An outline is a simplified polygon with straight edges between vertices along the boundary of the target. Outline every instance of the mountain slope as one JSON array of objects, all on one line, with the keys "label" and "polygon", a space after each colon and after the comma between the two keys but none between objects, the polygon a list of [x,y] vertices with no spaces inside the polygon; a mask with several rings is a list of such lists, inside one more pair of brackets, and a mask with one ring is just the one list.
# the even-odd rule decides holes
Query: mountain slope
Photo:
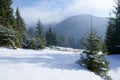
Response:
[{"label": "mountain slope", "polygon": [[[74,16],[67,19],[63,21],[54,27],[53,30],[59,34],[62,34],[67,36],[71,38],[81,38],[81,37],[89,28],[91,24],[91,18],[90,20],[91,15],[85,14],[82,15]],[[92,22],[93,26],[99,34],[103,36],[105,33],[106,28],[108,20],[107,18],[101,17],[92,16]]]}]

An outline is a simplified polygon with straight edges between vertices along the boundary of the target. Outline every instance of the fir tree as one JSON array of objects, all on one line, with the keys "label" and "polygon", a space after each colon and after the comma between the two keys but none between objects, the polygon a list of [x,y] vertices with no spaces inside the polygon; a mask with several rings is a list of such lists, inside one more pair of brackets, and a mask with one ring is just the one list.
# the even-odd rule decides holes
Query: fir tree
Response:
[{"label": "fir tree", "polygon": [[15,46],[17,46],[15,42],[16,42],[17,38],[16,40],[16,32],[11,29],[7,28],[4,27],[0,25],[0,46],[9,47],[11,47],[15,49],[18,48]]},{"label": "fir tree", "polygon": [[26,33],[25,23],[20,14],[19,9],[18,7],[17,7],[15,15],[15,24],[14,28],[17,32],[17,34],[16,34],[18,39],[16,43],[17,43],[18,47],[22,47],[23,42],[22,44],[24,37],[23,39],[23,34]]},{"label": "fir tree", "polygon": [[52,30],[50,27],[47,32],[46,30],[46,34],[47,46],[55,46],[59,43],[58,42],[56,35]]},{"label": "fir tree", "polygon": [[12,2],[12,0],[0,0],[0,25],[2,25],[0,31],[1,33],[0,34],[1,40],[0,38],[1,44],[1,46],[11,47],[12,46],[13,47],[14,45],[14,49],[15,48],[17,44],[16,45],[17,41],[16,43],[17,40],[16,31],[11,28],[13,28],[15,24],[13,23],[15,23],[15,19],[13,15],[13,9],[11,8]]},{"label": "fir tree", "polygon": [[98,36],[96,31],[94,31],[96,30],[92,28],[92,24],[91,27],[91,28],[83,38],[83,42],[82,42],[84,47],[87,49],[83,52],[84,53],[80,55],[80,62],[79,60],[80,65],[84,66],[85,67],[96,74],[101,76],[102,77],[106,80],[110,80],[111,79],[107,76],[108,68],[108,62],[105,57],[106,54],[105,54],[99,51],[103,51],[101,49],[101,44],[100,37]]},{"label": "fir tree", "polygon": [[11,27],[9,28],[13,27],[14,23],[13,9],[11,8],[12,2],[12,0],[0,0],[0,24],[4,26],[5,27]]},{"label": "fir tree", "polygon": [[22,37],[23,37],[23,41],[22,46],[24,49],[36,49],[36,39],[33,37],[32,37],[26,33],[24,33]]},{"label": "fir tree", "polygon": [[43,32],[42,26],[40,21],[38,21],[36,29],[37,31],[36,30],[37,36],[36,35],[37,39],[37,46],[38,44],[37,48],[44,48],[46,43],[45,40]]},{"label": "fir tree", "polygon": [[114,18],[110,17],[109,19],[109,23],[108,23],[106,35],[105,46],[106,49],[108,54],[113,54],[114,52],[114,46],[115,42],[114,37],[117,37],[113,35],[115,34],[114,33],[115,29],[114,30],[115,26],[114,28],[115,22]]},{"label": "fir tree", "polygon": [[117,6],[116,7],[116,11],[114,11],[115,14],[115,18],[110,18],[107,29],[106,36],[106,40],[105,41],[106,45],[106,49],[109,55],[110,54],[120,54],[120,1],[118,0],[116,2]]},{"label": "fir tree", "polygon": [[15,14],[16,19],[15,17],[16,26],[15,24],[15,29],[21,33],[22,33],[26,32],[25,23],[23,19],[20,14],[19,9],[17,6],[16,13],[15,12],[16,16]]}]

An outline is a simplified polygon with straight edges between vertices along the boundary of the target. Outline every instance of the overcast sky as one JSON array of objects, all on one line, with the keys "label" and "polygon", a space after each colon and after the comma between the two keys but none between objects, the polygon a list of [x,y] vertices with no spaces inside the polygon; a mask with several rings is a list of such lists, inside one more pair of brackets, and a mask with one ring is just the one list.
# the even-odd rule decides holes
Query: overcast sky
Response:
[{"label": "overcast sky", "polygon": [[36,23],[36,22],[39,18],[43,24],[57,23],[69,17],[74,15],[87,14],[91,14],[96,16],[105,17],[109,16],[109,12],[113,9],[114,4],[114,0],[13,0],[13,7],[16,8],[18,6],[20,8],[20,12],[26,23],[29,24]]}]

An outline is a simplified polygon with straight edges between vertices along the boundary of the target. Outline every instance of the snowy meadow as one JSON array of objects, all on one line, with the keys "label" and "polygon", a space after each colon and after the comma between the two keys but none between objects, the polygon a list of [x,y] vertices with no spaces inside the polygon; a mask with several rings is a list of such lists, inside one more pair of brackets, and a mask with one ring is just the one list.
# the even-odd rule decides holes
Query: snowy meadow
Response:
[{"label": "snowy meadow", "polygon": [[[75,62],[81,57],[79,56],[80,52],[75,52],[71,50],[66,51],[62,51],[47,49],[41,50],[19,49],[15,50],[4,48],[0,48],[0,80],[103,80],[102,78],[97,75],[96,75],[92,72],[91,72],[86,69],[82,67],[78,64]],[[120,80],[120,65],[119,61],[120,55],[119,56],[114,55],[112,56],[108,56],[107,58],[110,63],[109,67],[110,67],[109,75],[110,75],[113,80]]]}]

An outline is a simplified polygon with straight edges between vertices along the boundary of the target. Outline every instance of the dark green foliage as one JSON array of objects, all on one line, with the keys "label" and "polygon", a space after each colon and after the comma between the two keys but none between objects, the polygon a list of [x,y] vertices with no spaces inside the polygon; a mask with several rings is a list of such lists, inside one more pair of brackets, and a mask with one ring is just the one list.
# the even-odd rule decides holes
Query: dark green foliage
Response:
[{"label": "dark green foliage", "polygon": [[12,0],[0,0],[0,24],[4,26],[5,27],[9,27],[9,28],[13,27],[14,23],[13,9],[11,8],[12,2]]},{"label": "dark green foliage", "polygon": [[[21,49],[22,45],[22,39],[23,33],[27,30],[25,28],[25,24],[23,20],[20,15],[19,10],[17,7],[16,13],[14,18],[13,13],[13,9],[11,8],[12,2],[12,0],[0,0],[0,25],[4,25],[2,26],[7,27],[2,30],[5,32],[3,35],[5,36],[8,37],[4,34],[7,33],[5,34],[10,34],[11,36],[13,31],[14,32],[15,38],[10,38],[13,36],[10,37],[9,35],[7,41],[8,39],[11,40],[7,42],[9,43],[4,43],[6,42],[2,43],[5,44],[7,46],[15,44],[16,47],[20,47]],[[12,42],[10,41],[14,41],[14,43]],[[1,38],[2,36],[2,35],[0,36]],[[1,46],[3,46],[2,44]]]},{"label": "dark green foliage", "polygon": [[38,20],[36,28],[37,32],[36,31],[38,37],[39,35],[40,37],[43,36],[43,32],[41,22],[39,21]]},{"label": "dark green foliage", "polygon": [[56,34],[53,32],[51,28],[49,28],[47,32],[46,30],[46,36],[47,46],[56,46],[57,44],[58,43]]},{"label": "dark green foliage", "polygon": [[96,31],[94,30],[96,29],[92,29],[88,31],[87,34],[86,33],[84,37],[83,35],[83,39],[82,43],[85,48],[89,50],[90,50],[90,52],[98,50],[97,51],[97,52],[101,50],[101,44],[100,37],[98,36]]},{"label": "dark green foliage", "polygon": [[16,11],[15,15],[16,13],[15,18],[15,27],[14,28],[22,34],[22,33],[26,32],[25,23],[20,14],[18,6]]},{"label": "dark green foliage", "polygon": [[22,37],[23,39],[22,40],[22,44],[23,42],[22,47],[25,49],[39,49],[37,46],[37,42],[36,38],[32,37],[26,33],[24,33]]},{"label": "dark green foliage", "polygon": [[106,54],[102,53],[103,52],[100,53],[101,50],[102,52],[101,47],[101,43],[100,38],[97,34],[96,31],[91,28],[91,30],[89,30],[87,34],[83,37],[83,46],[87,49],[83,52],[84,53],[80,55],[80,59],[79,63],[83,66],[85,67],[96,74],[101,76],[102,77],[106,80],[110,80],[108,76],[107,77],[108,67],[108,62],[105,57]]},{"label": "dark green foliage", "polygon": [[[13,9],[11,8],[12,2],[12,0],[0,0],[0,25],[3,25],[0,30],[1,31],[0,36],[1,40],[0,41],[0,46],[8,47],[12,47],[11,46],[15,48],[20,47],[18,48],[25,47],[26,47],[26,45],[32,44],[29,46],[30,48],[34,45],[32,45],[35,41],[35,39],[28,37],[26,32],[24,20],[22,18],[19,11],[19,8],[17,8],[15,15],[14,17],[13,14]],[[29,40],[30,38],[30,42]]]},{"label": "dark green foliage", "polygon": [[[1,31],[3,31],[3,33],[1,33],[0,37],[3,37],[3,39],[1,39],[1,46],[5,46],[8,47],[9,46],[13,46],[14,48],[18,47],[19,42],[18,35],[17,36],[18,32],[12,28],[16,27],[15,26],[15,19],[13,15],[13,9],[11,8],[12,2],[12,0],[0,0],[0,25],[3,25],[1,26],[5,28],[1,28]],[[6,36],[6,40],[5,38]]]},{"label": "dark green foliage", "polygon": [[22,47],[26,49],[30,49],[32,47],[30,47],[32,40],[30,36],[28,34],[24,33],[22,37],[22,44],[23,42]]},{"label": "dark green foliage", "polygon": [[45,42],[46,44],[43,32],[41,23],[39,22],[41,21],[38,21],[35,33],[34,31],[31,27],[28,31],[28,33],[24,33],[22,37],[22,38],[23,46],[22,44],[23,48],[30,49],[41,49],[45,48]]},{"label": "dark green foliage", "polygon": [[15,49],[17,48],[16,45],[16,40],[17,42],[16,36],[16,32],[11,29],[6,28],[2,26],[0,26],[0,46],[9,47],[11,47]]},{"label": "dark green foliage", "polygon": [[107,51],[108,54],[113,54],[115,50],[114,43],[115,45],[115,40],[114,40],[116,36],[114,36],[114,30],[115,32],[114,28],[115,30],[114,24],[115,26],[115,22],[113,18],[110,18],[110,20],[108,24],[106,35],[105,46],[107,47],[105,47]]},{"label": "dark green foliage", "polygon": [[43,34],[43,31],[42,26],[40,21],[38,21],[36,29],[37,30],[36,33],[37,37],[36,35],[37,45],[38,45],[37,48],[41,48],[41,49],[45,48],[45,44],[46,44],[45,38]]},{"label": "dark green foliage", "polygon": [[22,47],[22,46],[23,42],[22,44],[23,39],[22,41],[24,33],[26,33],[25,23],[20,14],[19,9],[18,7],[15,14],[15,23],[14,30],[18,31],[17,32],[17,36],[19,43],[18,41],[17,47]]},{"label": "dark green foliage", "polygon": [[110,16],[110,18],[107,29],[106,36],[106,41],[105,39],[107,53],[110,54],[120,54],[120,6],[119,2],[120,4],[119,0],[117,1],[116,2],[117,5],[115,9],[117,10],[115,12],[114,10],[115,16],[115,18],[111,18]]},{"label": "dark green foliage", "polygon": [[110,77],[108,75],[107,77],[108,68],[108,64],[109,64],[107,60],[106,59],[104,54],[100,54],[100,55],[96,52],[95,51],[92,53],[89,51],[84,51],[83,54],[80,55],[80,59],[81,58],[79,62],[80,64],[81,65],[85,67],[89,70],[93,72],[98,75],[99,75],[105,79],[105,80],[109,80],[110,79],[106,79]]}]

